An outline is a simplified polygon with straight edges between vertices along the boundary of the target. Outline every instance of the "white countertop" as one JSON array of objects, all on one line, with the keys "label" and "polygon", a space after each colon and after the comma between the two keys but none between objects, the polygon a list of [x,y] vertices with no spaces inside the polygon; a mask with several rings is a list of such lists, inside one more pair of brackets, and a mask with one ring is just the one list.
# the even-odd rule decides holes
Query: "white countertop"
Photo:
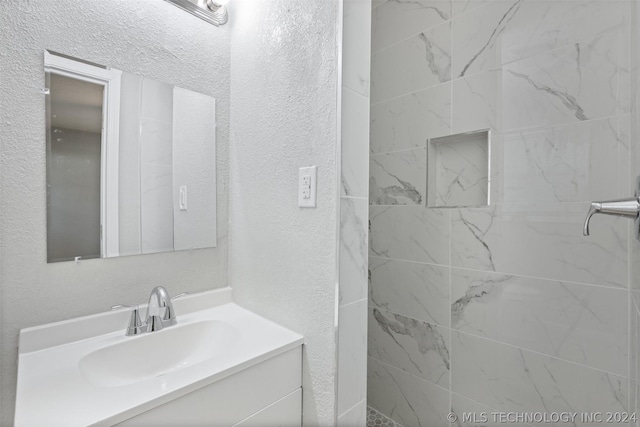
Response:
[{"label": "white countertop", "polygon": [[[142,337],[128,337],[124,335],[129,313],[110,312],[22,330],[20,336],[15,427],[63,426],[68,427],[93,425],[106,426],[120,422],[275,356],[303,344],[303,337],[230,302],[229,288],[195,295],[174,302],[179,324],[153,334],[160,334],[171,328],[207,320],[220,320],[232,325],[237,331],[233,338],[233,343],[213,358],[166,374],[123,386],[108,387],[91,384],[80,372],[79,361],[88,354],[100,348]],[[99,335],[91,336],[96,331],[100,331]]]}]

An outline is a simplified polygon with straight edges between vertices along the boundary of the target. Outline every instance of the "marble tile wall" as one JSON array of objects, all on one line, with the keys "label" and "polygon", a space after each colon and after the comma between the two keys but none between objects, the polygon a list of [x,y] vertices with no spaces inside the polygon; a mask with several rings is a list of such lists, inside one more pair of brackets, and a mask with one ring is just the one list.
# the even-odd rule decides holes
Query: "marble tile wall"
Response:
[{"label": "marble tile wall", "polygon": [[[630,412],[639,407],[637,355],[640,322],[640,270],[636,267],[640,246],[632,237],[629,221],[602,215],[593,219],[591,237],[582,237],[582,225],[590,201],[630,196],[640,166],[638,117],[638,3],[630,1],[458,0],[382,0],[373,2],[370,130],[369,237],[368,405],[404,426],[495,425],[462,421],[462,413],[499,411],[534,412]],[[428,139],[490,128],[491,206],[455,208],[427,208],[429,167],[427,148]],[[461,419],[453,423],[446,417],[451,411]]]},{"label": "marble tile wall", "polygon": [[[339,265],[338,331],[337,392],[336,425],[344,427],[365,426],[367,417],[366,395],[367,391],[367,289],[368,277],[367,264],[368,256],[369,154],[371,19],[372,0],[343,0],[343,24],[341,110],[341,179],[339,245],[338,251]],[[411,161],[411,158],[403,159],[382,159],[378,172],[381,185],[392,187],[396,181],[384,172],[386,162],[391,162],[395,165],[402,161]]]}]

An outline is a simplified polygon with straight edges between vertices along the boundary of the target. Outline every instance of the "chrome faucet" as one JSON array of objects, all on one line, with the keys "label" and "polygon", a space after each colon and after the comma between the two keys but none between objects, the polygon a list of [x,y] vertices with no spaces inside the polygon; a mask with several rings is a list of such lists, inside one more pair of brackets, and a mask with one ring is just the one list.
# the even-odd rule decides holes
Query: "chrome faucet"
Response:
[{"label": "chrome faucet", "polygon": [[147,332],[152,332],[160,330],[167,326],[171,326],[176,324],[175,314],[173,309],[171,299],[165,288],[161,286],[156,286],[151,292],[148,303],[146,320]]},{"label": "chrome faucet", "polygon": [[146,319],[142,324],[139,313],[139,306],[116,305],[112,307],[112,310],[123,308],[132,308],[130,320],[125,335],[130,336],[149,332],[161,331],[164,327],[176,325],[177,321],[173,307],[172,301],[189,293],[181,293],[171,298],[165,288],[161,286],[156,286],[151,292],[148,303]]},{"label": "chrome faucet", "polygon": [[630,198],[597,202],[592,202],[586,217],[583,228],[583,236],[590,236],[590,219],[596,214],[605,214],[629,218],[634,221],[634,234],[636,239],[640,241],[640,176],[637,176],[634,196]]}]

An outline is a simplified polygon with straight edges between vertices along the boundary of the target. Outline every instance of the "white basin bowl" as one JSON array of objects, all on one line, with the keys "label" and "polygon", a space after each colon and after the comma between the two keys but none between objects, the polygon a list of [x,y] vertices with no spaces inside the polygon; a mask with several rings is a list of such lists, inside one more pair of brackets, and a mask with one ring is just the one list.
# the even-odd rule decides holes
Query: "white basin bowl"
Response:
[{"label": "white basin bowl", "polygon": [[79,371],[86,381],[101,387],[120,387],[158,377],[212,359],[230,349],[239,338],[239,331],[227,322],[216,320],[207,320],[168,327],[160,331],[139,335],[118,343],[98,349],[84,356],[79,362]]}]

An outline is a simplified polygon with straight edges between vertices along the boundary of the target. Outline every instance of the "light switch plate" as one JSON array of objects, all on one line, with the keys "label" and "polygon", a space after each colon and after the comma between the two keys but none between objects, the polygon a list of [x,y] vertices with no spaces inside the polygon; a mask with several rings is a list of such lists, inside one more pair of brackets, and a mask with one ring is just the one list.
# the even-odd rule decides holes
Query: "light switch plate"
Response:
[{"label": "light switch plate", "polygon": [[309,167],[303,167],[299,169],[299,176],[298,197],[299,207],[312,208],[316,208],[316,192],[317,170],[317,166],[311,166]]},{"label": "light switch plate", "polygon": [[179,207],[180,211],[186,211],[187,209],[187,187],[185,186],[180,186],[179,189]]}]

